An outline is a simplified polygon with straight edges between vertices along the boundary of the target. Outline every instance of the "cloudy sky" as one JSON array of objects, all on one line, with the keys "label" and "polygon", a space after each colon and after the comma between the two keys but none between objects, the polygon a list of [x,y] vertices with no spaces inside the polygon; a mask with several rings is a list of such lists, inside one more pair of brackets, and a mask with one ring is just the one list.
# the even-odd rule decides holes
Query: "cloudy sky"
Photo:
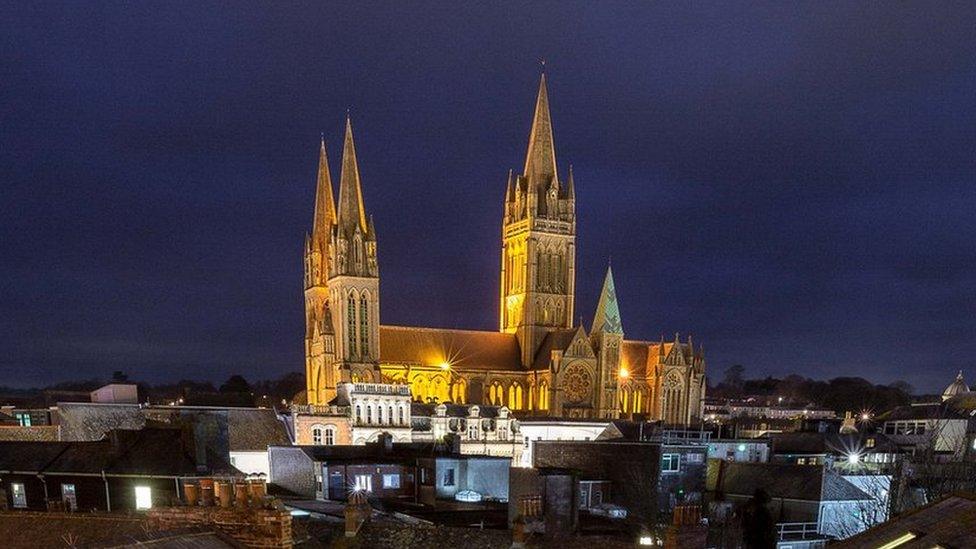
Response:
[{"label": "cloudy sky", "polygon": [[690,333],[705,346],[712,375],[740,362],[750,375],[862,376],[884,383],[903,378],[922,390],[941,390],[959,369],[976,376],[976,3],[689,3],[546,2],[495,4],[358,3],[352,9],[324,3],[20,3],[0,6],[0,384],[29,385],[108,375],[115,369],[151,382],[182,378],[273,377],[303,368],[302,244],[311,218],[319,134],[324,133],[336,169],[345,110],[352,112],[367,208],[379,232],[383,323],[496,329],[500,223],[506,172],[522,165],[540,68],[545,58],[560,171],[573,163],[578,195],[578,311],[589,322],[604,268],[612,256],[626,336],[642,340]]}]

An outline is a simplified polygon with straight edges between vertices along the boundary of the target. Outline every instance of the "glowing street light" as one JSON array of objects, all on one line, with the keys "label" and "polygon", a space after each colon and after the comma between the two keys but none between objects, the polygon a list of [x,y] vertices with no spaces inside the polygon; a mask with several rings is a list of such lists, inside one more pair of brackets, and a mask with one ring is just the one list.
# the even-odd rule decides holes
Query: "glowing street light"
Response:
[{"label": "glowing street light", "polygon": [[857,453],[852,453],[848,455],[847,459],[849,463],[849,464],[854,465],[858,464],[860,460],[860,455]]},{"label": "glowing street light", "polygon": [[443,370],[449,370],[451,366],[449,362],[446,361],[439,363],[439,367]]},{"label": "glowing street light", "polygon": [[619,377],[625,379],[629,377],[629,371],[625,368],[621,368],[619,371]]}]

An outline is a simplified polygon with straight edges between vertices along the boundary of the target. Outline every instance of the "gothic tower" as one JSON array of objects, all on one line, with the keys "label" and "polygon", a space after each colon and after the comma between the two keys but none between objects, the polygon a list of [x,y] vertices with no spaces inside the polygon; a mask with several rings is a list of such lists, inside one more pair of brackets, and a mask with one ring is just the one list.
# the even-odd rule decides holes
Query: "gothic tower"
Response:
[{"label": "gothic tower", "polygon": [[608,267],[591,328],[590,337],[597,359],[597,384],[596,407],[599,418],[616,418],[618,414],[617,397],[620,375],[620,358],[623,339],[623,331],[611,267]]},{"label": "gothic tower", "polygon": [[515,333],[520,343],[523,365],[530,365],[547,331],[572,327],[575,278],[575,194],[571,167],[565,185],[561,184],[558,176],[545,75],[543,74],[539,88],[523,173],[514,177],[510,171],[506,191],[502,238],[500,301],[500,330],[507,333]]},{"label": "gothic tower", "polygon": [[341,382],[379,382],[379,279],[375,230],[371,219],[366,217],[351,124],[347,116],[340,179],[338,211],[329,249],[328,290],[335,340],[335,346]]},{"label": "gothic tower", "polygon": [[338,373],[334,366],[334,333],[329,302],[328,282],[328,265],[332,232],[336,217],[330,173],[324,139],[320,143],[320,150],[313,221],[311,235],[306,234],[305,249],[305,286],[306,335],[305,339],[307,399],[310,404],[324,404],[335,395]]}]

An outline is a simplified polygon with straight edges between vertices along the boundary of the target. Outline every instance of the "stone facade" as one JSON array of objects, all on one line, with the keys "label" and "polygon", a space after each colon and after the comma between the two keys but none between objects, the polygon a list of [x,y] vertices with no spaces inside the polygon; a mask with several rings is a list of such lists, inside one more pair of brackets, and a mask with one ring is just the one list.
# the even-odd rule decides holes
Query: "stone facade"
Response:
[{"label": "stone facade", "polygon": [[684,426],[700,419],[705,386],[703,350],[690,341],[642,341],[625,339],[612,272],[608,269],[589,331],[574,324],[576,269],[576,197],[572,169],[562,181],[557,166],[547,87],[544,75],[538,93],[523,173],[508,175],[502,222],[499,299],[499,328],[497,332],[387,326],[380,325],[377,241],[375,230],[365,211],[351,126],[347,120],[339,189],[338,210],[335,205],[325,145],[321,145],[313,225],[305,245],[305,278],[307,403],[324,406],[336,397],[341,382],[405,384],[415,401],[503,406],[518,413],[569,418],[615,418],[637,416]]}]

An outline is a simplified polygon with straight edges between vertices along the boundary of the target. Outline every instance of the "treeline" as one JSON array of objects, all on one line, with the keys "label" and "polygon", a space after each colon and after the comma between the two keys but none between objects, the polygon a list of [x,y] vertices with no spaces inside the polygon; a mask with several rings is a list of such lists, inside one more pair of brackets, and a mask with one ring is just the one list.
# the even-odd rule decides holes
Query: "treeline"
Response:
[{"label": "treeline", "polygon": [[750,397],[760,397],[770,404],[780,403],[792,406],[816,405],[833,410],[837,413],[867,411],[877,413],[911,403],[914,390],[908,383],[900,381],[887,385],[874,384],[861,377],[839,377],[828,380],[816,380],[794,374],[781,378],[770,377],[754,379],[744,379],[744,368],[739,364],[726,369],[721,382],[708,388],[708,397],[735,399]]},{"label": "treeline", "polygon": [[61,382],[44,387],[27,389],[0,387],[0,403],[26,407],[50,406],[57,402],[85,400],[89,393],[109,383],[134,383],[138,386],[139,401],[155,404],[176,404],[206,406],[279,406],[291,403],[294,397],[305,390],[305,378],[303,372],[289,372],[278,378],[249,382],[241,375],[230,376],[225,382],[218,384],[209,381],[181,380],[174,383],[151,384],[130,379],[122,372],[116,371],[110,379],[91,378],[86,380]]}]

